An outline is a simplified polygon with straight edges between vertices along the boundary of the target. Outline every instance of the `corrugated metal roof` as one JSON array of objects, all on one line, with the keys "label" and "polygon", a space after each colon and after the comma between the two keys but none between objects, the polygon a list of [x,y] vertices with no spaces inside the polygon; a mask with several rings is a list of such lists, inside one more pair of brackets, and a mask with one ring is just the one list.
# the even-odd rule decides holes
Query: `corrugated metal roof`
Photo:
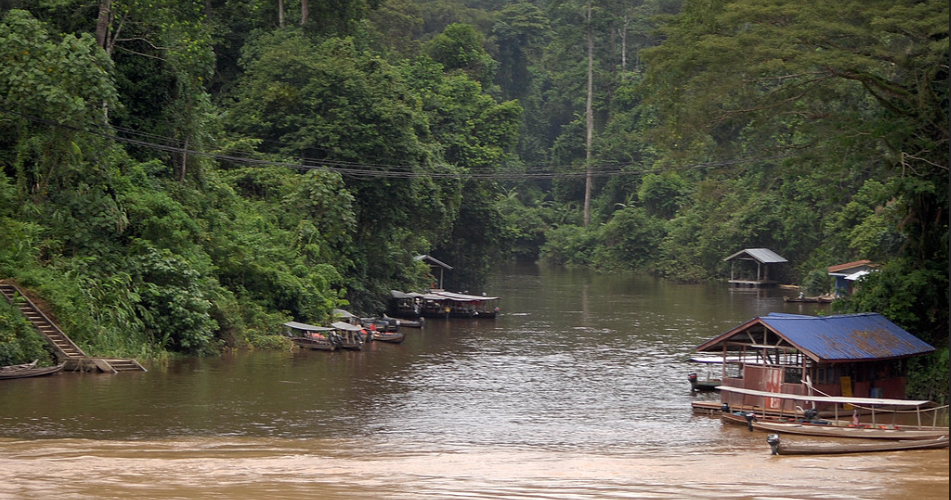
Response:
[{"label": "corrugated metal roof", "polygon": [[436,265],[448,270],[452,270],[453,268],[447,264],[431,256],[427,255],[418,255],[414,257],[414,260],[423,261],[427,263],[432,265]]},{"label": "corrugated metal roof", "polygon": [[753,259],[757,260],[758,262],[766,264],[771,263],[784,263],[789,261],[770,250],[765,248],[753,248],[742,250],[724,259],[725,262],[739,257],[744,254]]},{"label": "corrugated metal roof", "polygon": [[869,313],[821,316],[812,316],[772,313],[751,320],[701,345],[697,350],[719,350],[712,348],[735,336],[746,337],[744,332],[752,326],[759,324],[764,325],[811,358],[821,361],[851,361],[900,358],[920,355],[935,351],[933,347],[893,323],[878,313]]},{"label": "corrugated metal roof", "polygon": [[861,260],[832,266],[828,266],[828,273],[838,273],[845,272],[846,275],[858,269],[862,269],[874,266],[871,261],[866,259]]}]

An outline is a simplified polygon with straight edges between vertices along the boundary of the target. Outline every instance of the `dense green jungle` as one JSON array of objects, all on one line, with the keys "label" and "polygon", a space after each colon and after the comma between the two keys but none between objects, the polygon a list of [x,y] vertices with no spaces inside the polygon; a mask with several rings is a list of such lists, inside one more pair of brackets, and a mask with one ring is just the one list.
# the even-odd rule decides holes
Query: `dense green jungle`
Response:
[{"label": "dense green jungle", "polygon": [[[368,315],[383,312],[391,289],[420,290],[430,285],[429,268],[412,258],[425,253],[453,266],[443,286],[451,291],[478,290],[495,263],[515,259],[617,272],[639,272],[689,282],[730,278],[726,257],[744,248],[769,248],[789,261],[775,278],[814,294],[830,292],[829,266],[867,258],[878,265],[853,295],[835,302],[834,312],[877,311],[937,348],[936,355],[916,363],[912,394],[946,402],[948,390],[949,3],[945,0],[354,0],[0,0],[0,277],[28,291],[87,353],[158,360],[241,349],[287,348],[280,330],[283,321],[327,322],[333,307]],[[13,307],[0,300],[0,365],[49,356],[43,343]]]}]

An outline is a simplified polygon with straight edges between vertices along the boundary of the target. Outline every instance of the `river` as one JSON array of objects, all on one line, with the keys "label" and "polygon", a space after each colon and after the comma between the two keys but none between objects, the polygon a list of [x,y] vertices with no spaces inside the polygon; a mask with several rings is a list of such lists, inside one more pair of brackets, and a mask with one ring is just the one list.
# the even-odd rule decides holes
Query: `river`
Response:
[{"label": "river", "polygon": [[150,366],[146,373],[70,373],[0,383],[0,500],[11,499],[419,499],[933,499],[949,497],[948,449],[814,457],[771,456],[764,434],[691,412],[691,393],[686,375],[697,368],[686,361],[695,346],[753,317],[776,311],[817,314],[829,305],[783,303],[781,290],[730,291],[725,284],[682,285],[636,275],[607,274],[512,264],[494,274],[483,292],[502,297],[498,319],[428,320],[422,329],[404,329],[408,338],[400,345],[374,343],[362,352],[254,352]]}]

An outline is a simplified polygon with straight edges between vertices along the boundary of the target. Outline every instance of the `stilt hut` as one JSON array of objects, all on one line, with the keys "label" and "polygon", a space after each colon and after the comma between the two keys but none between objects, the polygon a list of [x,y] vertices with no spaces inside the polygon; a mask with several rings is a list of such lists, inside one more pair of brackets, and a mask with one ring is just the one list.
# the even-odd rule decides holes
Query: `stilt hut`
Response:
[{"label": "stilt hut", "polygon": [[[777,282],[770,279],[769,270],[771,265],[786,263],[786,259],[766,248],[752,248],[742,250],[724,259],[725,262],[731,262],[731,273],[729,282],[731,287],[768,287],[775,286]],[[755,262],[755,271],[751,264]]]}]

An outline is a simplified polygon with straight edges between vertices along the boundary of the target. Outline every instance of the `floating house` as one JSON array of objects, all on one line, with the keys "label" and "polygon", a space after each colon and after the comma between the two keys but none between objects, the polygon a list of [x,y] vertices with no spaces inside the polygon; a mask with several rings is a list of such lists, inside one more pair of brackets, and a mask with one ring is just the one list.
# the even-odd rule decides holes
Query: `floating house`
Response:
[{"label": "floating house", "polygon": [[[697,352],[722,355],[723,365],[721,386],[773,393],[873,398],[905,399],[906,393],[907,359],[933,352],[934,348],[877,313],[870,313],[818,316],[772,313],[766,316],[756,317],[696,347]],[[769,411],[796,411],[794,400],[720,390],[721,403],[733,407],[757,407]]]},{"label": "floating house", "polygon": [[724,259],[724,262],[731,262],[731,273],[729,282],[731,287],[769,287],[776,286],[778,282],[770,279],[770,266],[789,262],[785,259],[767,248],[751,248],[742,250]]}]

